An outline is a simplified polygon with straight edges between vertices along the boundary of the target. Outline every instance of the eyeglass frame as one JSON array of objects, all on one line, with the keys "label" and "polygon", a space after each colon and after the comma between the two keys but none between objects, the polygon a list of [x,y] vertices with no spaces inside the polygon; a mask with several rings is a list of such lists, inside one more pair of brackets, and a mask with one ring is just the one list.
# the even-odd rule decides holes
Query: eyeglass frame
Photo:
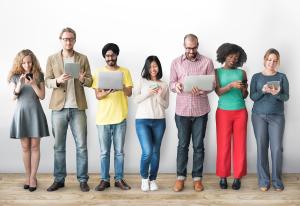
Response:
[{"label": "eyeglass frame", "polygon": [[59,39],[65,42],[69,42],[68,41],[73,43],[73,41],[74,43],[76,39],[74,38],[61,38]]},{"label": "eyeglass frame", "polygon": [[197,46],[193,48],[185,47],[185,50],[190,51],[197,51],[198,50],[198,46]]}]

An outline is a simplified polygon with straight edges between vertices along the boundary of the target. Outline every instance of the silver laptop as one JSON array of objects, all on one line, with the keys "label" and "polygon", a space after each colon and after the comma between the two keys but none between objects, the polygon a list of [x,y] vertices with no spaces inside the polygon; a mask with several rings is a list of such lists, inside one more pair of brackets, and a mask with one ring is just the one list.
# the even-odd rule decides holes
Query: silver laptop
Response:
[{"label": "silver laptop", "polygon": [[115,71],[109,72],[110,71],[106,72],[99,72],[98,75],[98,88],[104,89],[108,89],[121,90],[123,89],[123,74],[124,73]]},{"label": "silver laptop", "polygon": [[74,78],[77,79],[79,78],[80,68],[80,64],[76,63],[65,63],[64,66],[65,73],[70,75]]},{"label": "silver laptop", "polygon": [[186,76],[183,86],[184,86],[184,92],[191,92],[193,87],[197,87],[199,89],[206,91],[210,91],[214,88],[213,87],[215,79],[215,75],[189,75],[191,76]]}]

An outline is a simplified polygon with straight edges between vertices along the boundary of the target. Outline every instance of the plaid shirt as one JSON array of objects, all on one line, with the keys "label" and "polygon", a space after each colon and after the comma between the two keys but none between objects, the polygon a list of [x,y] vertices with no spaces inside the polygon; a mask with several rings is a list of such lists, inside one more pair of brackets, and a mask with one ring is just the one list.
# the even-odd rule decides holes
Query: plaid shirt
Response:
[{"label": "plaid shirt", "polygon": [[[214,74],[214,68],[212,60],[198,53],[195,61],[191,61],[187,59],[185,55],[182,55],[174,60],[173,61],[171,66],[170,79],[170,83],[169,85],[172,92],[176,92],[175,86],[178,82],[183,84],[185,77],[191,75],[195,75]],[[176,114],[181,116],[198,117],[207,114],[210,110],[209,102],[207,95],[210,92],[206,92],[202,95],[194,96],[190,93],[186,93],[182,92],[183,93],[177,94],[176,101]]]}]

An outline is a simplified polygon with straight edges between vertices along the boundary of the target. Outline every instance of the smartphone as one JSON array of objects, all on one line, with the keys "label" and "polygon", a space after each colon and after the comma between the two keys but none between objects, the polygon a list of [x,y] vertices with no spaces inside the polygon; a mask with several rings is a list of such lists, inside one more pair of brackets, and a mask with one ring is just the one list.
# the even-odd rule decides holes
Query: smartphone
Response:
[{"label": "smartphone", "polygon": [[32,78],[33,80],[33,73],[27,73],[25,76],[25,78],[29,80],[29,82]]},{"label": "smartphone", "polygon": [[151,87],[149,88],[155,89],[159,87],[159,85],[157,84],[153,84],[149,86]]},{"label": "smartphone", "polygon": [[242,80],[241,84],[244,88],[246,86],[247,82],[247,80]]}]

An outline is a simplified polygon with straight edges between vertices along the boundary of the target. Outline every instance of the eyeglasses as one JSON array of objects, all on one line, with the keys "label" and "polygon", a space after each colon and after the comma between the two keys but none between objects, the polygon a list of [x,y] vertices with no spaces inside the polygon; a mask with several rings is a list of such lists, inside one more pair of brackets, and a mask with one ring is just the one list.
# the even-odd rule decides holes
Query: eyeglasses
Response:
[{"label": "eyeglasses", "polygon": [[114,58],[118,55],[115,54],[105,54],[105,58]]},{"label": "eyeglasses", "polygon": [[73,38],[61,38],[62,41],[66,42],[70,41],[68,42],[74,42],[75,39]]},{"label": "eyeglasses", "polygon": [[184,48],[188,51],[197,51],[198,47],[192,47],[194,48],[186,47]]}]

